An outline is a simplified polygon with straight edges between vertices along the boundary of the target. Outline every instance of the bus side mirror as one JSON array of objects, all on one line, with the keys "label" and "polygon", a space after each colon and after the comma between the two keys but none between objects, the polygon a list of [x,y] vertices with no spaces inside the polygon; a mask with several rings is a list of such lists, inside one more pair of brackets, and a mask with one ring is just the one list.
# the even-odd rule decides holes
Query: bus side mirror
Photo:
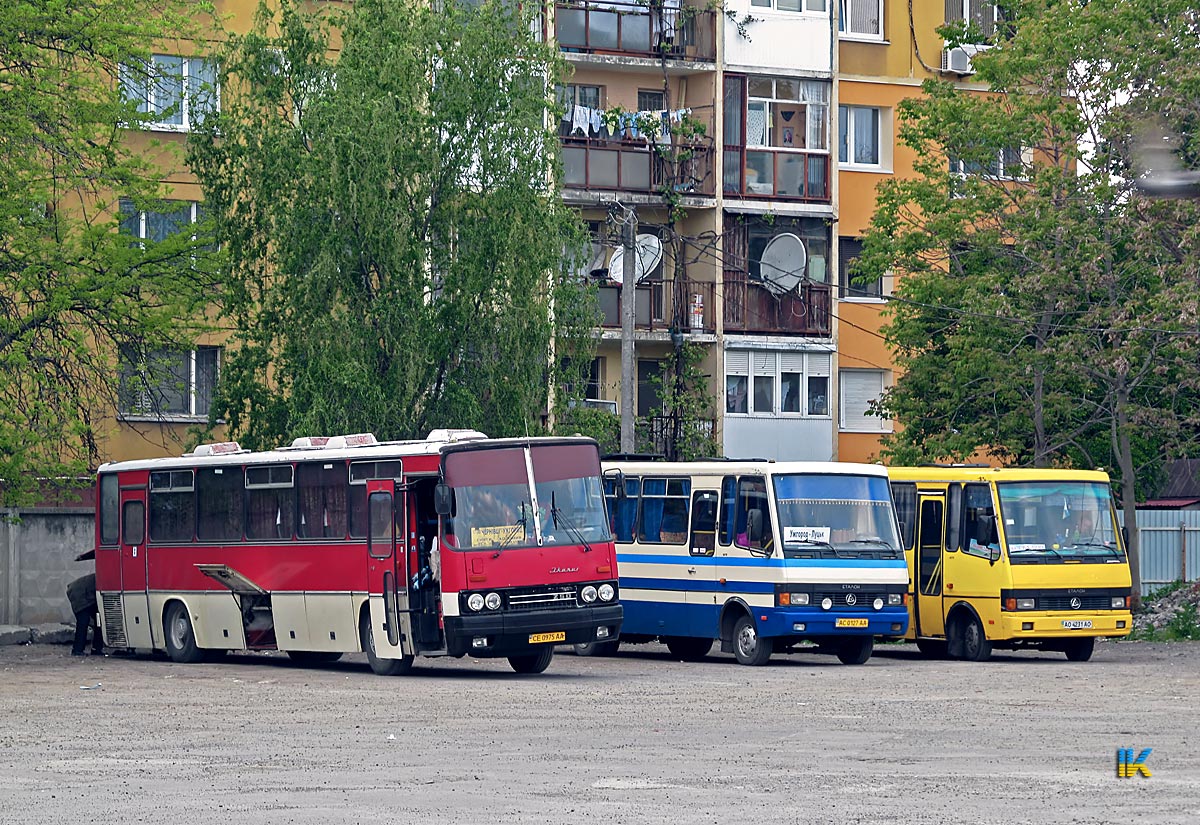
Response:
[{"label": "bus side mirror", "polygon": [[607,470],[603,475],[604,480],[612,484],[615,495],[617,499],[622,500],[628,498],[624,474],[620,469]]},{"label": "bus side mirror", "polygon": [[983,514],[978,517],[976,524],[976,534],[974,537],[977,543],[985,546],[999,543],[998,533],[996,523],[996,518],[994,514]]},{"label": "bus side mirror", "polygon": [[762,536],[763,520],[762,510],[757,508],[748,510],[747,515],[747,542],[752,545],[760,541]]},{"label": "bus side mirror", "polygon": [[989,562],[993,565],[1001,559],[1001,549],[997,546],[993,546],[989,548]]},{"label": "bus side mirror", "polygon": [[451,514],[452,494],[451,489],[445,483],[439,482],[436,486],[434,492],[434,508],[436,513],[441,516],[447,516]]}]

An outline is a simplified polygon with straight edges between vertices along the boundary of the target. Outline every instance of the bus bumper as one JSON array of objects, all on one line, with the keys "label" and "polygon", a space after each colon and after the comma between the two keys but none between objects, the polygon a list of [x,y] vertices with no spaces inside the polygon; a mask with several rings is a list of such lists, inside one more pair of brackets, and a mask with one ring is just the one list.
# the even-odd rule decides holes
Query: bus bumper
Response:
[{"label": "bus bumper", "polygon": [[860,611],[811,609],[776,609],[769,614],[760,613],[756,615],[759,635],[765,637],[783,637],[806,638],[821,636],[903,636],[908,629],[908,612],[905,606],[884,608],[866,613]]},{"label": "bus bumper", "polygon": [[[607,604],[566,610],[528,611],[444,617],[444,624],[448,653],[452,655],[469,655],[480,658],[489,658],[528,654],[548,644],[578,644],[596,641],[598,628],[608,628],[608,635],[604,638],[617,639],[623,619],[623,607],[619,604]],[[543,641],[534,640],[538,636],[550,636]]]},{"label": "bus bumper", "polygon": [[1129,634],[1132,628],[1132,614],[1127,610],[1109,611],[1036,611],[1002,612],[1000,620],[1001,638],[1016,640],[1022,639],[1083,637],[1092,636],[1121,637]]}]

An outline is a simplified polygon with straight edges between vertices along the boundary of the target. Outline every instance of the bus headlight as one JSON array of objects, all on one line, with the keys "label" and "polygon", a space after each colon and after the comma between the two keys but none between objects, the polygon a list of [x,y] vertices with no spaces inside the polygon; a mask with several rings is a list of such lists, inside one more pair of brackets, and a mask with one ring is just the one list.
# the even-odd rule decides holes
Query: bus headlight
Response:
[{"label": "bus headlight", "polygon": [[598,595],[596,587],[587,584],[580,592],[580,596],[583,602],[587,603],[591,603],[596,600]]},{"label": "bus headlight", "polygon": [[822,600],[821,605],[822,609],[828,610],[832,608],[833,604],[832,599],[827,597]]},{"label": "bus headlight", "polygon": [[501,604],[501,599],[500,594],[493,592],[487,594],[485,601],[486,607],[490,610],[496,610],[500,608]]},{"label": "bus headlight", "polygon": [[805,606],[810,604],[810,594],[806,593],[792,592],[790,595],[790,603],[794,606]]},{"label": "bus headlight", "polygon": [[1032,598],[1019,598],[1017,601],[1017,610],[1035,610],[1036,600]]},{"label": "bus headlight", "polygon": [[883,598],[876,598],[873,602],[873,608],[876,610],[880,610],[884,605]]},{"label": "bus headlight", "polygon": [[467,600],[467,605],[469,609],[476,612],[482,610],[484,606],[484,598],[482,594],[476,593],[472,593]]},{"label": "bus headlight", "polygon": [[611,601],[615,596],[615,590],[611,584],[605,583],[598,588],[598,594],[601,601]]},{"label": "bus headlight", "polygon": [[1121,596],[1123,597],[1113,597],[1111,603],[1113,609],[1122,609],[1127,607],[1127,597]]},{"label": "bus headlight", "polygon": [[894,606],[901,605],[903,602],[902,594],[896,593],[889,593],[887,596],[887,604],[890,606]]}]

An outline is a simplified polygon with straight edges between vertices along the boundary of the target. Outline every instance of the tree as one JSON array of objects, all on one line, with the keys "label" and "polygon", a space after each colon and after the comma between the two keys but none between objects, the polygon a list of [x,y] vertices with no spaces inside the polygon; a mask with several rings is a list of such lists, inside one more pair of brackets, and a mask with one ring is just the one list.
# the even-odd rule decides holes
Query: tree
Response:
[{"label": "tree", "polygon": [[[98,421],[114,409],[119,387],[114,370],[119,352],[187,348],[200,323],[202,302],[213,292],[202,235],[178,234],[162,242],[132,243],[118,232],[118,197],[144,209],[170,192],[160,181],[165,175],[129,143],[129,136],[156,116],[123,99],[116,81],[124,66],[128,76],[144,75],[153,42],[194,30],[188,19],[197,6],[168,0],[45,0],[4,4],[0,11],[0,318],[0,506],[9,507],[35,499],[41,483],[78,476],[99,462]],[[161,146],[160,155],[170,162],[170,146]]]},{"label": "tree", "polygon": [[[898,462],[967,457],[981,450],[1012,464],[1112,467],[1132,537],[1138,484],[1146,485],[1169,455],[1185,451],[1198,435],[1200,370],[1195,229],[1197,204],[1146,201],[1133,194],[1129,135],[1148,112],[1168,108],[1195,92],[1200,54],[1194,5],[1182,0],[1021,0],[1005,4],[1007,25],[999,27],[990,48],[974,56],[975,80],[987,84],[989,93],[971,92],[942,81],[926,81],[923,97],[903,102],[901,140],[917,153],[916,177],[882,184],[859,273],[871,278],[892,267],[902,276],[885,331],[903,374],[877,409],[904,424],[885,444],[885,455]],[[967,23],[944,31],[951,43],[979,41],[979,32]],[[1137,591],[1136,545],[1131,555]]]},{"label": "tree", "polygon": [[553,47],[530,36],[529,22],[495,2],[474,8],[409,0],[360,0],[348,8],[311,16],[289,1],[274,9],[261,5],[254,32],[230,38],[222,60],[222,80],[234,93],[188,152],[229,253],[231,286],[224,306],[234,331],[212,415],[225,417],[240,440],[261,448],[293,435],[372,431],[386,438],[420,437],[434,427],[475,427],[494,435],[518,435],[539,429],[554,361],[553,347],[584,338],[593,321],[587,289],[567,276],[569,252],[583,245],[579,220],[557,196],[557,138],[547,114],[563,64]]}]

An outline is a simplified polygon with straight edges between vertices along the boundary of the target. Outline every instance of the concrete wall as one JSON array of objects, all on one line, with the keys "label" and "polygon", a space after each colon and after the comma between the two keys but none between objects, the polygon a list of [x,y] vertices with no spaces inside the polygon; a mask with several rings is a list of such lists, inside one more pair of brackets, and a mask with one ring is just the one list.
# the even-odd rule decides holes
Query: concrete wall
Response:
[{"label": "concrete wall", "polygon": [[94,561],[76,562],[74,557],[94,546],[94,511],[82,508],[46,508],[34,510],[0,510],[0,625],[31,625],[74,621],[65,592],[67,584],[74,578],[94,571]]}]

